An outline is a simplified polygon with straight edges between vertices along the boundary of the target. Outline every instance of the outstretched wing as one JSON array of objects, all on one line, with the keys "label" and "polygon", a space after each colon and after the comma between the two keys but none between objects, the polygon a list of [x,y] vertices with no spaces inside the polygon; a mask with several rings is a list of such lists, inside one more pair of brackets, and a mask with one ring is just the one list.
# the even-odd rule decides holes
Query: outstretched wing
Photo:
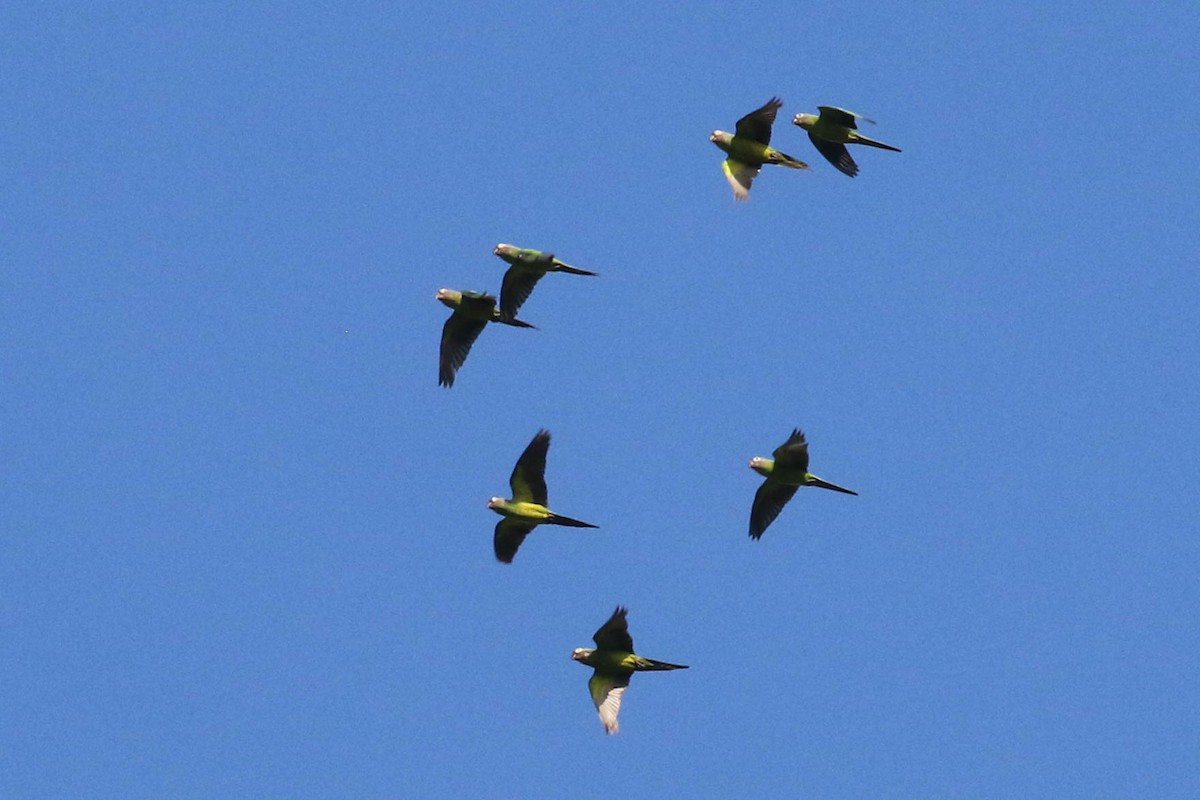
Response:
[{"label": "outstretched wing", "polygon": [[633,643],[629,633],[626,616],[628,610],[622,606],[618,606],[609,619],[595,632],[593,639],[599,650],[613,650],[629,653],[633,653]]},{"label": "outstretched wing", "polygon": [[464,362],[473,344],[486,325],[486,320],[472,318],[457,310],[445,322],[442,333],[439,358],[439,384],[449,387],[453,385],[457,371]]},{"label": "outstretched wing", "polygon": [[723,172],[733,191],[736,200],[743,201],[747,199],[752,182],[759,173],[760,166],[746,164],[736,160],[729,158],[722,162]]},{"label": "outstretched wing", "polygon": [[537,269],[530,269],[519,266],[512,266],[504,275],[501,289],[499,306],[502,318],[511,319],[515,316],[520,306],[525,302],[544,273]]},{"label": "outstretched wing", "polygon": [[807,472],[809,460],[808,447],[803,431],[796,428],[785,442],[775,449],[773,455],[776,462],[776,468],[783,467],[800,471]]},{"label": "outstretched wing", "polygon": [[749,534],[753,539],[759,539],[772,522],[776,519],[784,507],[794,495],[798,487],[787,485],[767,478],[756,493],[753,503],[750,517]]},{"label": "outstretched wing", "polygon": [[846,109],[830,106],[818,106],[821,118],[829,121],[835,124],[855,129],[857,128],[856,120],[861,119],[871,124],[875,124],[874,120]]},{"label": "outstretched wing", "polygon": [[525,538],[537,525],[505,517],[496,525],[494,533],[494,550],[497,560],[503,563],[512,563],[516,553]]},{"label": "outstretched wing", "polygon": [[770,143],[772,126],[775,120],[778,109],[782,106],[782,101],[778,97],[774,97],[761,107],[739,119],[735,128],[735,136],[744,137],[761,143],[765,145]]},{"label": "outstretched wing", "polygon": [[550,433],[544,429],[540,429],[518,459],[510,478],[510,487],[512,491],[512,499],[517,502],[532,502],[544,506],[547,502],[547,489],[544,477],[548,447],[550,442]]},{"label": "outstretched wing", "polygon": [[853,159],[844,144],[821,139],[809,131],[810,140],[823,157],[844,174],[853,177],[858,173],[859,167]]},{"label": "outstretched wing", "polygon": [[608,734],[614,734],[619,730],[618,715],[623,694],[629,683],[629,676],[603,673],[597,670],[593,674],[588,683],[590,694],[599,714],[601,720]]}]

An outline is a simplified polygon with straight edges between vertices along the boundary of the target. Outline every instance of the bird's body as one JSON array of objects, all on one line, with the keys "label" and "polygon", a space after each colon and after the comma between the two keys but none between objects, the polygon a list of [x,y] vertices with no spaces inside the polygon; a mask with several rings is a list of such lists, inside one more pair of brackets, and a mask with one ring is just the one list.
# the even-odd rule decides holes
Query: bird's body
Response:
[{"label": "bird's body", "polygon": [[581,648],[579,657],[575,659],[600,671],[616,674],[631,674],[636,671],[659,671],[686,668],[686,666],[646,658],[635,654],[618,651],[589,650]]},{"label": "bird's body", "polygon": [[807,131],[810,139],[819,152],[840,171],[853,178],[860,170],[847,149],[845,144],[859,144],[901,153],[899,148],[865,136],[857,131],[856,120],[860,119],[875,124],[873,120],[848,110],[830,106],[819,106],[820,115],[800,113],[793,117],[792,123]]},{"label": "bird's body", "polygon": [[557,259],[553,254],[533,249],[521,248],[509,244],[501,243],[495,246],[493,253],[510,265],[504,276],[501,290],[499,307],[501,315],[511,319],[528,297],[539,280],[549,272],[560,272],[595,277],[597,273],[577,268]]},{"label": "bird's body", "polygon": [[490,499],[488,507],[505,517],[532,522],[536,524],[554,524],[573,527],[597,527],[597,526],[564,516],[552,511],[545,506],[534,502],[517,502],[498,497]]},{"label": "bird's body", "polygon": [[516,327],[534,328],[531,324],[515,318],[503,318],[496,306],[496,297],[482,292],[460,291],[443,288],[436,293],[436,299],[454,310],[443,326],[439,356],[439,384],[448,387],[453,385],[457,371],[465,361],[474,342],[489,322],[497,322]]},{"label": "bird's body", "polygon": [[496,558],[503,563],[511,563],[524,538],[539,525],[546,524],[574,527],[595,528],[599,526],[558,514],[546,507],[547,491],[544,477],[546,458],[550,441],[550,433],[544,429],[538,431],[519,458],[510,477],[511,499],[491,497],[486,506],[504,517],[496,526],[494,533],[494,550]]},{"label": "bird's body", "polygon": [[749,534],[753,539],[758,539],[779,514],[800,486],[814,486],[857,496],[855,491],[826,481],[808,471],[809,460],[807,443],[803,432],[799,429],[794,429],[790,437],[773,452],[774,459],[755,457],[749,461],[750,468],[766,478],[756,493],[751,512]]},{"label": "bird's body", "polygon": [[782,102],[777,98],[772,98],[766,104],[738,120],[733,134],[718,129],[710,134],[710,140],[728,155],[721,166],[737,200],[746,200],[752,183],[764,164],[774,164],[797,169],[808,169],[807,164],[770,146],[771,128]]},{"label": "bird's body", "polygon": [[630,676],[637,671],[663,671],[688,668],[689,666],[646,658],[635,654],[627,623],[627,609],[618,606],[607,622],[592,636],[597,648],[576,648],[572,654],[572,659],[593,668],[594,672],[589,681],[589,691],[607,733],[612,734],[618,731],[618,715],[623,694],[629,683]]}]

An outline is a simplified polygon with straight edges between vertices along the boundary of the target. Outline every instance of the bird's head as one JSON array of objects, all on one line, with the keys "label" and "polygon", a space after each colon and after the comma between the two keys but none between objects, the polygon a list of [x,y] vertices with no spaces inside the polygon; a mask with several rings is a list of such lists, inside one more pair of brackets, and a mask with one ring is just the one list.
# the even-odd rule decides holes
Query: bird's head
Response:
[{"label": "bird's head", "polygon": [[808,131],[818,119],[817,115],[805,113],[798,113],[793,118],[792,123]]},{"label": "bird's head", "polygon": [[498,496],[492,496],[487,503],[487,507],[492,510],[498,510],[504,507],[506,499]]},{"label": "bird's head", "polygon": [[572,659],[580,662],[587,663],[594,650],[591,648],[575,648],[572,653]]},{"label": "bird's head", "polygon": [[445,305],[452,308],[456,308],[461,301],[462,296],[460,292],[445,288],[440,288],[436,294],[436,299]]},{"label": "bird's head", "polygon": [[493,252],[494,255],[501,256],[505,255],[518,248],[510,244],[500,243],[494,247]]},{"label": "bird's head", "polygon": [[733,137],[729,133],[719,130],[715,130],[710,134],[709,141],[719,145],[727,145]]},{"label": "bird's head", "polygon": [[769,476],[774,465],[773,460],[760,457],[754,457],[750,459],[748,466],[756,472],[764,476]]}]

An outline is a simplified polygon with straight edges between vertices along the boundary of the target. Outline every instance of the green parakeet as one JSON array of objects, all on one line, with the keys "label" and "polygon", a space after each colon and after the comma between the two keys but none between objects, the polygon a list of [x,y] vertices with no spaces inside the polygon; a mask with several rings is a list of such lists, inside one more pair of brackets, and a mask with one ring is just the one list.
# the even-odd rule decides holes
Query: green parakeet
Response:
[{"label": "green parakeet", "polygon": [[721,166],[737,201],[746,201],[752,182],[764,164],[776,164],[797,169],[808,169],[808,164],[769,146],[772,125],[782,104],[780,98],[772,98],[766,104],[737,121],[734,134],[719,130],[713,131],[709,140],[729,155]]},{"label": "green parakeet", "polygon": [[759,539],[768,526],[772,523],[800,486],[814,486],[857,496],[855,491],[828,482],[808,472],[809,457],[807,444],[803,431],[795,428],[789,438],[773,452],[774,459],[755,457],[750,460],[749,467],[766,478],[755,495],[750,516],[749,535],[755,539]]},{"label": "green parakeet", "polygon": [[856,118],[874,124],[873,120],[848,110],[830,106],[818,106],[820,115],[800,113],[793,117],[792,123],[807,131],[810,139],[819,152],[840,171],[850,177],[857,175],[859,168],[847,149],[845,144],[860,144],[901,153],[899,148],[864,136],[856,131]]},{"label": "green parakeet", "polygon": [[498,322],[517,327],[534,328],[532,324],[516,319],[504,319],[496,307],[496,298],[492,295],[480,292],[460,291],[443,288],[436,293],[436,299],[454,310],[443,326],[439,357],[439,384],[450,388],[454,383],[456,372],[464,362],[473,344],[488,322]]},{"label": "green parakeet", "polygon": [[577,268],[560,261],[552,254],[533,249],[519,248],[513,245],[501,243],[495,246],[493,253],[511,265],[504,276],[500,294],[499,308],[502,315],[508,318],[514,317],[519,308],[526,300],[539,280],[548,272],[563,272],[577,275],[596,276],[597,273]]},{"label": "green parakeet", "polygon": [[597,630],[593,637],[596,648],[576,648],[571,655],[574,660],[594,668],[594,672],[588,683],[590,693],[607,733],[614,734],[618,731],[618,715],[623,694],[629,683],[630,677],[634,671],[655,671],[687,669],[686,665],[677,664],[645,658],[633,653],[633,643],[628,630],[626,608],[618,606],[608,621]]},{"label": "green parakeet", "polygon": [[504,563],[511,563],[524,538],[540,523],[574,527],[595,528],[599,526],[557,514],[547,508],[547,489],[544,477],[550,434],[546,429],[538,431],[517,461],[509,480],[513,498],[507,499],[496,496],[489,499],[486,506],[504,517],[496,526],[494,533],[494,548],[496,559]]}]

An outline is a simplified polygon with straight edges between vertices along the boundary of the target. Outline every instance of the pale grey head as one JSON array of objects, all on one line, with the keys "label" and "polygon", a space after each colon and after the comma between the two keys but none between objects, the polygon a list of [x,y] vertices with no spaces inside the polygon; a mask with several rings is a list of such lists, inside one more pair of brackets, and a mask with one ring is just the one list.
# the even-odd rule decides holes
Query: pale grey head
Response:
[{"label": "pale grey head", "polygon": [[792,123],[808,131],[816,122],[818,118],[818,115],[803,113],[798,113],[793,118]]},{"label": "pale grey head", "polygon": [[773,460],[757,456],[750,459],[748,466],[756,472],[764,476],[769,476],[774,465]]}]

